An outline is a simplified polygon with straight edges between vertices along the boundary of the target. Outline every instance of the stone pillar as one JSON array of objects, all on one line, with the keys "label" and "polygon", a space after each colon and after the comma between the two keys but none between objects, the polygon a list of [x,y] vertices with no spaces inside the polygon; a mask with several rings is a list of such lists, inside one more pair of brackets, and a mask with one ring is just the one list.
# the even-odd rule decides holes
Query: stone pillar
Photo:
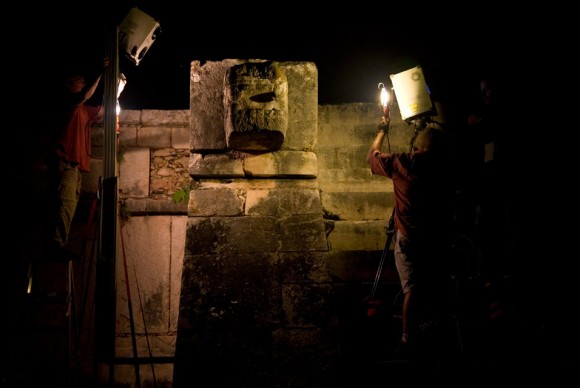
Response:
[{"label": "stone pillar", "polygon": [[221,386],[284,386],[291,382],[293,386],[319,385],[337,376],[335,358],[339,353],[332,338],[331,279],[327,261],[328,245],[317,177],[318,171],[316,148],[318,110],[317,97],[317,70],[313,63],[227,60],[219,63],[192,63],[191,103],[192,115],[192,151],[189,173],[196,183],[190,194],[180,309],[175,382],[179,385],[207,378]]}]

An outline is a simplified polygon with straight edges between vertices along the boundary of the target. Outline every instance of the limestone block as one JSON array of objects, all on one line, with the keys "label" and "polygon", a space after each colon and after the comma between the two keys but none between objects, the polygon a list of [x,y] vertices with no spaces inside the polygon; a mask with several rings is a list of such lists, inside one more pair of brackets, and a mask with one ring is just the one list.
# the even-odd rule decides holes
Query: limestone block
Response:
[{"label": "limestone block", "polygon": [[120,165],[119,176],[119,188],[122,195],[132,197],[148,197],[149,195],[150,152],[149,148],[130,147],[125,150],[123,157],[123,161]]},{"label": "limestone block", "polygon": [[243,190],[239,190],[226,188],[215,188],[213,189],[198,189],[190,191],[190,197],[188,209],[188,214],[192,216],[231,216],[242,215],[244,211],[244,207],[245,199]]},{"label": "limestone block", "polygon": [[187,126],[189,122],[190,112],[189,110],[142,110],[141,124],[144,126]]},{"label": "limestone block", "polygon": [[303,284],[307,282],[319,283],[320,282],[328,282],[331,280],[330,273],[330,269],[327,252],[292,252],[290,253],[281,253],[278,265],[279,271],[283,278],[282,282],[285,284],[290,284],[294,283]]},{"label": "limestone block", "polygon": [[189,128],[179,127],[171,129],[171,147],[177,149],[185,149],[189,150],[190,146],[190,135]]},{"label": "limestone block", "polygon": [[141,122],[141,117],[142,111],[140,110],[126,110],[122,109],[119,115],[119,121],[121,126],[136,125],[140,124]]},{"label": "limestone block", "polygon": [[342,251],[383,250],[387,237],[385,228],[388,223],[388,215],[385,220],[375,221],[334,221],[334,229],[328,237],[330,247],[332,251]]},{"label": "limestone block", "polygon": [[300,150],[313,151],[317,143],[318,117],[318,71],[315,64],[311,62],[281,62],[281,65],[285,71],[288,83],[288,129],[282,147],[283,150]]},{"label": "limestone block", "polygon": [[386,178],[382,176],[372,174],[369,168],[355,168],[351,169],[329,168],[324,169],[320,169],[318,178],[321,190],[328,192],[357,192],[366,191],[370,192],[379,191],[392,191],[392,180]]},{"label": "limestone block", "polygon": [[246,205],[246,215],[279,216],[284,217],[296,214],[322,214],[319,190],[315,189],[304,189],[298,187],[291,189],[262,189],[248,190]]},{"label": "limestone block", "polygon": [[257,177],[292,177],[313,178],[317,177],[318,169],[317,155],[313,152],[291,151],[277,151],[277,152],[251,156],[244,158],[244,171],[246,175]]},{"label": "limestone block", "polygon": [[279,220],[280,224],[280,230],[281,250],[288,252],[297,252],[304,251],[308,252],[315,251],[328,251],[328,245],[326,237],[324,222],[320,214],[300,214],[284,218]]},{"label": "limestone block", "polygon": [[394,193],[384,190],[381,192],[324,192],[321,195],[323,206],[326,212],[334,215],[336,219],[343,220],[357,221],[368,220],[383,220],[389,218],[394,204]]},{"label": "limestone block", "polygon": [[227,253],[276,252],[279,248],[279,230],[276,217],[189,217],[187,227],[188,251],[198,254]]},{"label": "limestone block", "polygon": [[185,252],[186,233],[187,216],[172,216],[171,220],[170,265],[170,273],[169,278],[170,282],[169,299],[169,306],[167,307],[170,311],[169,316],[169,326],[168,331],[170,334],[177,333],[179,315],[183,267]]},{"label": "limestone block", "polygon": [[242,160],[238,158],[233,158],[226,154],[212,155],[204,155],[196,153],[192,153],[190,159],[189,172],[192,178],[216,178],[239,177],[243,177],[244,175]]},{"label": "limestone block", "polygon": [[130,126],[124,125],[120,127],[119,136],[119,147],[136,146],[137,144],[137,126],[133,125]]},{"label": "limestone block", "polygon": [[159,216],[157,217],[143,217],[131,218],[120,231],[123,235],[122,241],[127,260],[127,268],[128,272],[126,277],[123,260],[117,261],[117,326],[117,333],[130,333],[128,306],[126,302],[128,286],[137,300],[141,300],[143,305],[133,304],[133,313],[139,320],[136,326],[139,333],[144,334],[143,329],[138,329],[147,327],[148,333],[168,333],[169,314],[177,314],[177,308],[172,311],[168,308],[170,297],[171,280],[170,276],[171,242],[171,226],[172,216]]},{"label": "limestone block", "polygon": [[302,284],[292,284],[283,286],[283,309],[290,326],[298,327],[324,327],[329,318],[331,311],[326,307],[330,302],[331,286],[327,284],[312,284],[306,287]]},{"label": "limestone block", "polygon": [[133,198],[125,198],[122,202],[131,216],[145,214],[161,214],[165,215],[170,214],[187,214],[187,202],[176,203],[170,199]]},{"label": "limestone block", "polygon": [[138,146],[144,147],[157,148],[165,148],[170,147],[171,143],[171,132],[168,128],[164,127],[157,127],[143,127],[138,129],[137,138],[137,142]]}]

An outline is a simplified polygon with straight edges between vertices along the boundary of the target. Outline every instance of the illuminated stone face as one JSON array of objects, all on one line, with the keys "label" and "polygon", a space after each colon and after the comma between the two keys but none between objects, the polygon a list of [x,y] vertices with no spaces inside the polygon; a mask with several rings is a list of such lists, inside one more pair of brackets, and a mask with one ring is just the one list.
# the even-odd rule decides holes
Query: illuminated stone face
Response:
[{"label": "illuminated stone face", "polygon": [[274,151],[280,148],[284,140],[287,128],[288,118],[288,85],[286,75],[283,69],[277,62],[269,61],[265,62],[249,62],[233,66],[226,72],[225,81],[224,101],[226,142],[229,148],[244,151]]}]

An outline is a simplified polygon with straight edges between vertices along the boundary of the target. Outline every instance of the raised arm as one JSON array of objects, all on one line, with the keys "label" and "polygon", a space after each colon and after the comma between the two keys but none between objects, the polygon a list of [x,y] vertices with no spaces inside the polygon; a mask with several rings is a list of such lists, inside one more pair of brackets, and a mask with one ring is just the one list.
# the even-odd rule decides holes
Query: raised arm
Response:
[{"label": "raised arm", "polygon": [[382,145],[385,136],[388,131],[390,122],[390,118],[388,116],[387,118],[383,118],[378,127],[377,133],[368,151],[366,160],[370,165],[370,160],[375,150],[381,150]]},{"label": "raised arm", "polygon": [[[102,72],[94,81],[92,85],[86,90],[81,103],[84,103],[90,99],[94,94],[97,88],[102,77]],[[107,57],[103,59],[103,68],[105,68],[109,66],[109,58]]]}]

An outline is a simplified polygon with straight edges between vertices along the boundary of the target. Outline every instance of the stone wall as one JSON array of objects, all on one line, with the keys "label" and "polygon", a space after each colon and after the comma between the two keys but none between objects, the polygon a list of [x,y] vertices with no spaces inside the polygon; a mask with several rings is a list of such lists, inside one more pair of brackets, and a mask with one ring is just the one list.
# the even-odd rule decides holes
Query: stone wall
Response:
[{"label": "stone wall", "polygon": [[[385,227],[393,206],[391,181],[371,175],[364,159],[383,111],[379,104],[352,104],[321,106],[317,104],[317,69],[313,63],[276,63],[276,91],[287,94],[287,108],[271,122],[256,118],[261,114],[247,112],[282,108],[271,103],[267,92],[252,100],[252,89],[243,91],[251,97],[246,102],[230,98],[253,126],[241,125],[225,113],[233,107],[224,104],[224,93],[233,85],[268,89],[268,79],[253,84],[245,78],[224,83],[226,74],[237,65],[260,66],[259,76],[267,61],[228,60],[217,62],[192,62],[190,111],[122,111],[119,144],[119,198],[123,212],[129,217],[121,229],[125,258],[117,258],[117,357],[133,356],[123,262],[128,263],[139,356],[170,360],[155,364],[155,378],[169,384],[184,385],[208,378],[217,385],[258,386],[338,386],[349,346],[344,341],[349,329],[345,320],[358,313],[363,296],[369,293],[386,239]],[[389,139],[393,152],[407,150],[413,131],[401,121],[394,105]],[[102,135],[96,127],[93,133],[94,146],[93,173],[85,179],[86,194],[95,191],[103,161],[99,152]],[[393,264],[387,262],[379,291],[395,296],[398,284]],[[119,384],[135,381],[133,365],[116,365],[115,378]],[[153,381],[150,364],[140,367],[141,381]],[[227,146],[236,131],[234,147]]]},{"label": "stone wall", "polygon": [[[119,208],[122,220],[118,238],[119,252],[116,262],[116,283],[117,295],[115,357],[119,359],[130,359],[134,357],[128,306],[131,297],[137,349],[137,355],[141,359],[140,376],[144,384],[152,384],[154,377],[157,384],[170,384],[173,380],[173,362],[175,351],[185,240],[185,227],[187,219],[187,200],[174,200],[175,192],[188,192],[191,181],[188,173],[189,157],[189,111],[173,111],[146,110],[142,111],[122,111],[120,117],[120,131],[118,147]],[[92,196],[97,190],[103,166],[103,127],[94,127],[92,132],[93,152],[91,172],[83,177],[84,196]],[[119,385],[135,383],[135,368],[129,363],[118,363],[115,367],[115,381]]]}]

